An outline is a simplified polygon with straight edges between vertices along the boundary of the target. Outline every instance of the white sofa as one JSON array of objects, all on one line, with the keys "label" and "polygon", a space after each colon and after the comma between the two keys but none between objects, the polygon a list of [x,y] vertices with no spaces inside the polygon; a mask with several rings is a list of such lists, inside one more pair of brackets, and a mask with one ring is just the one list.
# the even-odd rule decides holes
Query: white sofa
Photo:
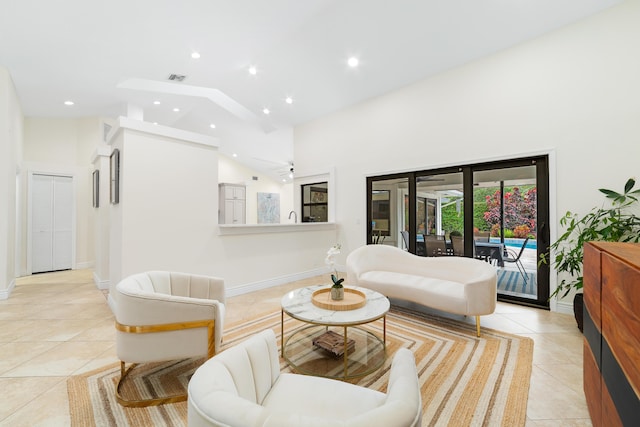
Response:
[{"label": "white sofa", "polygon": [[486,262],[470,258],[453,256],[431,257],[420,257],[392,246],[384,245],[366,245],[355,250],[349,254],[346,261],[347,273],[347,284],[372,289],[388,297],[412,302],[439,310],[457,314],[476,317],[477,335],[480,336],[480,316],[490,314],[495,311],[497,295],[497,274],[495,268]]},{"label": "white sofa", "polygon": [[414,357],[410,350],[402,348],[397,351],[393,359],[386,394],[345,382],[325,378],[280,372],[278,350],[274,332],[269,329],[253,336],[247,340],[217,355],[200,366],[190,379],[188,394],[188,423],[189,427],[214,426],[237,427],[390,427],[415,427],[421,425],[421,397]]}]

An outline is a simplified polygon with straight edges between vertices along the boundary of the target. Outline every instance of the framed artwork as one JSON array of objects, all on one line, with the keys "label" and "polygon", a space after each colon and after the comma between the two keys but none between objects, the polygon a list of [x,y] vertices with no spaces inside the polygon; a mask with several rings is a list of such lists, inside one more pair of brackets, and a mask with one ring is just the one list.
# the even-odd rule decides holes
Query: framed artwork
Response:
[{"label": "framed artwork", "polygon": [[257,195],[257,220],[258,224],[280,223],[280,195],[277,193],[259,193]]},{"label": "framed artwork", "polygon": [[110,157],[110,200],[111,204],[119,204],[119,177],[120,157],[118,149],[114,149]]},{"label": "framed artwork", "polygon": [[92,175],[93,191],[93,207],[98,209],[99,205],[99,170],[94,170]]},{"label": "framed artwork", "polygon": [[327,201],[327,188],[311,187],[311,202],[314,203],[326,203]]}]

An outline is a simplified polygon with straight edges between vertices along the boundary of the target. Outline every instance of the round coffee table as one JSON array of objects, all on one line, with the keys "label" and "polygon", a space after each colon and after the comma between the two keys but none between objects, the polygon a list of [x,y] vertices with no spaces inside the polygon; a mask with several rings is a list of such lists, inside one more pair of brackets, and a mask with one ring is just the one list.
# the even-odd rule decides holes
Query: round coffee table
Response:
[{"label": "round coffee table", "polygon": [[[312,302],[312,295],[317,291],[328,288],[330,285],[317,285],[293,290],[284,295],[281,301],[281,355],[296,372],[332,378],[348,379],[366,376],[383,366],[386,356],[386,316],[390,307],[389,301],[384,295],[369,289],[358,287],[346,287],[364,293],[366,302],[362,307],[348,310],[334,310],[322,308]],[[291,317],[310,325],[297,329],[285,340],[284,331],[284,313]],[[382,338],[370,331],[359,326],[379,319],[383,320]]]}]

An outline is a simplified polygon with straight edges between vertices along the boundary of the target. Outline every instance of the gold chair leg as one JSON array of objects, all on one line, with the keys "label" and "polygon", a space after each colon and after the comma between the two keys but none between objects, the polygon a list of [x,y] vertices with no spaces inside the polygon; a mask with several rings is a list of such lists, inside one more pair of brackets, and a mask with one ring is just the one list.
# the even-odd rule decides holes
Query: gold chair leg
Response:
[{"label": "gold chair leg", "polygon": [[160,398],[137,400],[130,400],[123,398],[120,391],[122,383],[134,367],[135,368],[138,364],[134,363],[125,370],[125,362],[121,361],[121,375],[116,388],[116,399],[119,404],[125,407],[132,407],[136,408],[143,407],[154,406],[171,403],[186,401],[188,396],[187,393]]},{"label": "gold chair leg", "polygon": [[481,336],[480,327],[480,316],[475,316],[476,318],[476,327],[477,337],[479,337]]}]

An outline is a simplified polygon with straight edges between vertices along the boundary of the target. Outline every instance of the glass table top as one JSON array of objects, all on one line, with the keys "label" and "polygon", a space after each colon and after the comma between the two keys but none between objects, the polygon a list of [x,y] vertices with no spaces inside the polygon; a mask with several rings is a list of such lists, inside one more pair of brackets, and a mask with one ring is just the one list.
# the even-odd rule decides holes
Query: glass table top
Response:
[{"label": "glass table top", "polygon": [[363,307],[355,309],[341,311],[324,309],[319,307],[312,303],[311,298],[312,294],[317,290],[330,287],[330,285],[318,285],[296,289],[289,292],[282,297],[281,304],[282,310],[290,316],[296,319],[309,323],[323,325],[336,325],[343,326],[356,325],[371,322],[384,316],[390,310],[390,302],[384,295],[369,289],[354,286],[345,288],[356,289],[365,294],[366,298],[366,303]]}]

